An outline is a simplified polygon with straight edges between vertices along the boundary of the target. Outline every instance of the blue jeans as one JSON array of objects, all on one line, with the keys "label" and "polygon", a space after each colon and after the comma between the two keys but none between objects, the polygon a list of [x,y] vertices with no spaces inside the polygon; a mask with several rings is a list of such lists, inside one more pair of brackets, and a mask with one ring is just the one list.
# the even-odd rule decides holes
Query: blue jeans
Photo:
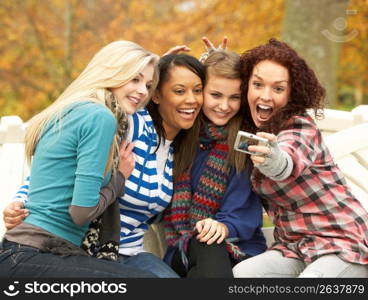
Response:
[{"label": "blue jeans", "polygon": [[150,278],[157,277],[148,271],[143,271],[127,265],[122,266],[119,262],[114,262],[95,258],[88,256],[61,256],[48,253],[42,253],[39,249],[32,247],[19,244],[11,241],[4,240],[0,246],[0,277],[32,277],[45,278],[56,277],[87,278]]},{"label": "blue jeans", "polygon": [[135,269],[139,269],[143,271],[147,271],[151,272],[160,278],[179,278],[179,275],[172,270],[163,260],[149,252],[141,252],[136,255],[130,256],[123,255],[119,255],[119,262],[125,266],[130,267]]}]

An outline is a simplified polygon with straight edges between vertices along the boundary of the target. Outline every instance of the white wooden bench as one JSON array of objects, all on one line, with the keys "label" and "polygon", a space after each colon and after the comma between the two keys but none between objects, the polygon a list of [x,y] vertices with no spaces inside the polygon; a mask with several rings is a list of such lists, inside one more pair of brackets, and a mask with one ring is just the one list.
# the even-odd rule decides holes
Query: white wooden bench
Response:
[{"label": "white wooden bench", "polygon": [[3,209],[12,198],[19,187],[28,171],[28,167],[25,162],[24,147],[24,142],[23,144],[25,129],[25,125],[18,116],[8,116],[0,118],[0,209],[1,213],[0,230],[0,237],[2,237],[5,230],[3,220],[3,214],[2,216]]},{"label": "white wooden bench", "polygon": [[350,112],[331,110],[325,110],[325,119],[317,122],[318,126],[322,131],[325,137],[325,141],[335,161],[344,174],[346,179],[354,194],[361,202],[368,212],[368,105],[362,105],[357,107]]},{"label": "white wooden bench", "polygon": [[[335,160],[345,175],[354,193],[363,204],[368,212],[368,105],[363,105],[357,107],[350,112],[327,109],[325,111],[325,118],[322,120],[316,120],[318,125],[322,132],[333,156]],[[23,180],[28,173],[28,167],[24,158],[24,134],[26,126],[18,116],[6,116],[1,118],[0,123],[0,212],[1,219],[0,224],[0,238],[4,235],[5,229],[2,217],[3,208],[7,205],[21,184]],[[153,224],[145,237],[144,245],[147,250],[157,255],[162,257],[166,248],[161,224]],[[268,245],[273,241],[273,228],[263,228]]]}]

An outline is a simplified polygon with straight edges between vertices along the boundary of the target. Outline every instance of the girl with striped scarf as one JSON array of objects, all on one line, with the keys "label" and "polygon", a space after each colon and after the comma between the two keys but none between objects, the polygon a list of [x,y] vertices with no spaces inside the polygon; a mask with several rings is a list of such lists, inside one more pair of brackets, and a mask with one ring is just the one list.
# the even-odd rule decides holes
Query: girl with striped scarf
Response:
[{"label": "girl with striped scarf", "polygon": [[177,175],[174,184],[174,193],[172,201],[164,216],[165,235],[168,247],[164,260],[181,276],[193,278],[208,277],[232,277],[232,267],[235,263],[264,251],[266,247],[264,238],[261,230],[262,222],[262,207],[258,197],[252,192],[249,179],[250,161],[246,155],[232,150],[237,132],[244,123],[240,93],[239,55],[223,50],[217,50],[207,55],[204,63],[206,70],[206,82],[204,93],[203,116],[201,120],[200,141],[196,158],[193,163],[191,169]]}]

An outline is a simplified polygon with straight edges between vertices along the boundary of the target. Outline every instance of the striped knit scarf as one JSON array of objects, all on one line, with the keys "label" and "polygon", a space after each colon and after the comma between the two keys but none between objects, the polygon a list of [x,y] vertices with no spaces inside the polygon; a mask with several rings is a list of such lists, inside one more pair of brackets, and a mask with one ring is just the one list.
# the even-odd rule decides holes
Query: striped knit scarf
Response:
[{"label": "striped knit scarf", "polygon": [[[226,163],[226,158],[228,153],[227,136],[227,131],[225,127],[215,125],[211,123],[206,123],[202,125],[200,139],[202,149],[210,149],[207,161],[200,178],[196,191],[192,193],[190,170],[180,175],[174,184],[174,193],[170,207],[166,211],[164,217],[165,238],[169,246],[173,246],[177,247],[181,253],[183,264],[188,268],[188,261],[186,255],[189,241],[194,234],[195,224],[199,221],[206,218],[213,218],[220,207],[221,202],[226,190],[230,168]],[[238,247],[227,241],[227,249],[234,259],[238,261],[242,260],[244,255]]]}]

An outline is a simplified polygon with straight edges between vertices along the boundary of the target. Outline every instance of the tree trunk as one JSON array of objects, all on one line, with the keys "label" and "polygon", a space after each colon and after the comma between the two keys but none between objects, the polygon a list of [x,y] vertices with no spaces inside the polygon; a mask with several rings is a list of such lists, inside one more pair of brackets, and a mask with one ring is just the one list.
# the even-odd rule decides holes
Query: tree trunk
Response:
[{"label": "tree trunk", "polygon": [[284,41],[294,48],[307,62],[310,67],[315,71],[321,83],[326,89],[328,107],[336,107],[337,101],[336,85],[337,83],[337,69],[339,58],[340,47],[341,43],[347,41],[348,35],[343,32],[346,26],[345,17],[349,0],[286,0],[286,10],[282,37]]},{"label": "tree trunk", "polygon": [[362,85],[360,83],[355,86],[354,91],[355,106],[358,106],[363,104],[363,100],[364,96]]}]

